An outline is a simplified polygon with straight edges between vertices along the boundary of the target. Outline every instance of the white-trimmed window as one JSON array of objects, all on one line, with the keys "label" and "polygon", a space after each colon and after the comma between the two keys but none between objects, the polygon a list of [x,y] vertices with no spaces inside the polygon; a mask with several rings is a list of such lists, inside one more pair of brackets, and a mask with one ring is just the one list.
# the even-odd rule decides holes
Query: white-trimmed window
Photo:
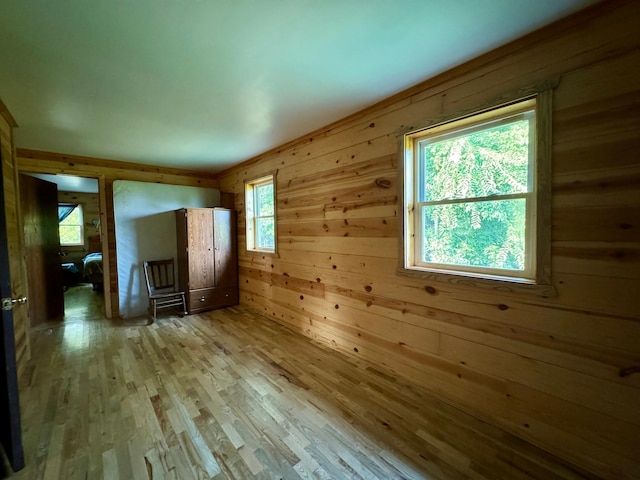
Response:
[{"label": "white-trimmed window", "polygon": [[79,204],[59,204],[58,207],[59,229],[60,245],[67,246],[77,246],[84,245],[84,226],[82,206]]},{"label": "white-trimmed window", "polygon": [[444,274],[528,284],[549,283],[543,276],[540,261],[547,256],[539,251],[547,242],[541,240],[539,207],[541,203],[538,186],[540,175],[538,152],[539,123],[537,97],[525,100],[409,133],[404,136],[404,269],[440,276]]},{"label": "white-trimmed window", "polygon": [[275,174],[271,174],[245,183],[246,221],[246,234],[247,250],[252,251],[276,253],[276,224],[275,220],[276,216],[275,199]]}]

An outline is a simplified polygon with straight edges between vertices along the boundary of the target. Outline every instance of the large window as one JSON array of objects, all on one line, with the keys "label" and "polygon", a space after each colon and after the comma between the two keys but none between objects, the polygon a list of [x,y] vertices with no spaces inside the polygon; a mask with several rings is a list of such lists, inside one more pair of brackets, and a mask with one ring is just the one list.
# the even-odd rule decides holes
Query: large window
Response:
[{"label": "large window", "polygon": [[536,99],[532,98],[499,108],[441,124],[405,135],[404,196],[405,205],[404,244],[404,268],[417,271],[533,284],[538,282],[538,217],[537,110]]},{"label": "large window", "polygon": [[78,204],[58,204],[58,210],[59,228],[60,244],[66,246],[73,246],[84,245],[84,227],[82,206]]},{"label": "large window", "polygon": [[247,249],[251,251],[268,252],[274,253],[276,249],[275,201],[275,175],[269,175],[252,181],[245,183],[246,217],[246,227]]}]

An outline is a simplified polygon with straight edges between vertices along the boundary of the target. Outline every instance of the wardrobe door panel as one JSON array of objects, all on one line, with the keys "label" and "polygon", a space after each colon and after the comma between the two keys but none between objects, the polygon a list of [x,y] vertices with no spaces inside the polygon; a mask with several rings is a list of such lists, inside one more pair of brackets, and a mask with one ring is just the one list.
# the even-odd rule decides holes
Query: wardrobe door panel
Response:
[{"label": "wardrobe door panel", "polygon": [[216,287],[221,287],[235,285],[237,284],[237,262],[236,239],[236,220],[235,211],[215,208],[214,211],[214,232],[215,264],[215,283]]},{"label": "wardrobe door panel", "polygon": [[213,218],[211,209],[187,209],[188,218],[187,223],[189,270],[189,289],[191,290],[211,287],[215,286],[215,261],[213,247]]}]

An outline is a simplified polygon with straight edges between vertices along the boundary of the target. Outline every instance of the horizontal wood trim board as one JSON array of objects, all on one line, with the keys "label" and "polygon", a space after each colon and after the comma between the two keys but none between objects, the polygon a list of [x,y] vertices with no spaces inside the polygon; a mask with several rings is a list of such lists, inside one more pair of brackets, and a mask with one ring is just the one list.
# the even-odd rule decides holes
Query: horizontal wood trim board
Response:
[{"label": "horizontal wood trim board", "polygon": [[213,174],[186,170],[133,163],[122,161],[84,156],[66,154],[34,150],[22,148],[16,148],[16,156],[20,159],[25,159],[24,162],[28,163],[27,159],[35,161],[43,161],[67,164],[70,167],[77,167],[81,168],[84,166],[101,168],[110,170],[121,171],[133,170],[147,173],[151,173],[172,175],[197,176],[208,179],[213,179],[217,177]]}]

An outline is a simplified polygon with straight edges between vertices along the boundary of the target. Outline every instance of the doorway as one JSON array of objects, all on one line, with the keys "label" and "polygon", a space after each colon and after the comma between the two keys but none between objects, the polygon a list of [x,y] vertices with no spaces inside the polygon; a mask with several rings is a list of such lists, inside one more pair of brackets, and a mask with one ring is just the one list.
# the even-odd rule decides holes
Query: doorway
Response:
[{"label": "doorway", "polygon": [[[25,246],[35,241],[29,238],[32,223],[36,221],[43,225],[55,225],[55,249],[47,248],[47,262],[54,263],[55,272],[43,276],[42,270],[37,267],[29,269],[28,281],[30,289],[49,291],[51,298],[59,296],[63,305],[58,316],[52,311],[46,315],[45,321],[62,320],[66,323],[84,318],[104,318],[105,312],[102,260],[102,233],[100,196],[98,179],[69,175],[40,174],[22,172],[21,177],[21,196],[24,198],[41,196],[41,191],[50,186],[55,189],[54,198],[48,201],[53,205],[46,213],[46,217],[35,220],[33,214],[23,211]],[[32,319],[32,327],[37,327],[40,323],[37,313]],[[53,286],[49,280],[54,276],[58,276],[60,281]],[[47,305],[33,306],[41,312],[48,309]],[[46,296],[41,296],[40,304],[45,301]],[[35,254],[32,261],[38,264]],[[34,188],[38,190],[38,194],[33,193]],[[42,239],[36,238],[36,242]]]}]

